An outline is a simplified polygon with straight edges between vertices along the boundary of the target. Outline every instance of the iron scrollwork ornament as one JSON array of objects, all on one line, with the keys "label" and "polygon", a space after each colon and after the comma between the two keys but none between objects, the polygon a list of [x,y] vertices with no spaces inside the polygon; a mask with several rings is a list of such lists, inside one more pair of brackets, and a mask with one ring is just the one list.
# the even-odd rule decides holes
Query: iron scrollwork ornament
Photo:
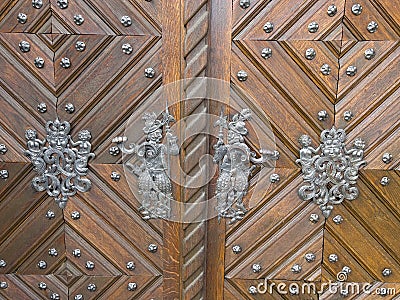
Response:
[{"label": "iron scrollwork ornament", "polygon": [[[142,119],[146,122],[143,131],[147,136],[145,142],[137,145],[133,143],[129,144],[128,148],[124,146],[128,139],[127,137],[117,137],[113,139],[113,143],[116,143],[120,150],[124,153],[130,155],[136,155],[140,160],[139,164],[126,163],[127,170],[138,177],[138,186],[141,204],[140,211],[144,220],[162,218],[166,219],[170,217],[171,211],[171,202],[173,200],[172,190],[172,186],[170,178],[170,155],[179,155],[179,148],[177,144],[177,137],[172,134],[169,123],[175,122],[174,117],[170,114],[167,107],[160,120],[155,113],[145,113]],[[164,132],[166,140],[165,145],[161,142]]]},{"label": "iron scrollwork ornament", "polygon": [[71,127],[70,123],[66,121],[60,122],[58,118],[54,121],[48,121],[45,126],[47,137],[42,140],[38,138],[36,130],[32,129],[26,130],[25,136],[27,143],[27,149],[23,152],[30,160],[34,168],[38,175],[32,179],[32,185],[37,192],[46,191],[49,196],[53,197],[61,209],[65,208],[69,197],[75,195],[77,191],[82,192],[90,191],[91,183],[89,179],[82,177],[87,175],[88,169],[87,165],[90,158],[94,158],[95,154],[91,152],[91,133],[87,130],[83,130],[78,133],[78,139],[75,143],[69,134]]},{"label": "iron scrollwork ornament", "polygon": [[301,199],[306,201],[310,200],[319,205],[324,216],[328,218],[332,210],[334,205],[342,203],[345,199],[349,200],[353,200],[357,198],[359,194],[359,190],[356,186],[356,182],[359,176],[359,169],[367,164],[363,159],[365,142],[357,137],[353,144],[353,148],[347,150],[345,146],[346,134],[344,130],[334,128],[322,131],[320,138],[321,144],[315,149],[311,146],[311,138],[307,135],[303,135],[298,139],[303,149],[300,149],[300,158],[296,161],[302,166],[303,180],[307,183],[299,188],[298,193]]},{"label": "iron scrollwork ornament", "polygon": [[[219,164],[219,176],[217,180],[216,192],[218,219],[225,218],[230,218],[230,224],[242,219],[247,210],[243,202],[243,197],[247,194],[249,185],[249,176],[254,169],[256,164],[261,164],[269,160],[277,160],[279,157],[279,152],[262,149],[258,150],[261,156],[257,157],[256,153],[249,148],[244,142],[244,138],[248,133],[245,122],[251,120],[251,110],[247,108],[232,116],[232,121],[228,123],[227,117],[222,112],[214,126],[219,127],[218,141],[214,146],[215,152],[213,162]],[[224,130],[228,130],[227,139],[227,143],[224,142]]]}]

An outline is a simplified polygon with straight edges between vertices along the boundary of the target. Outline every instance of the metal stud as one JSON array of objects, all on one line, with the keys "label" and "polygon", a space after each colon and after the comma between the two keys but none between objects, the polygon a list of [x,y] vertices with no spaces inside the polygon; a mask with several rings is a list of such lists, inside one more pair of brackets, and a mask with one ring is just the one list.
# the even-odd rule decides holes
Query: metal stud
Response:
[{"label": "metal stud", "polygon": [[70,59],[66,57],[62,58],[60,63],[61,67],[65,68],[65,69],[70,67],[71,65]]},{"label": "metal stud", "polygon": [[85,265],[86,269],[91,270],[93,270],[95,267],[95,263],[91,261],[87,261]]},{"label": "metal stud", "polygon": [[39,289],[44,290],[48,289],[47,288],[47,284],[44,282],[40,282],[38,285]]},{"label": "metal stud", "polygon": [[350,267],[346,266],[345,265],[342,269],[342,273],[343,272],[347,274],[350,274],[352,271]]},{"label": "metal stud", "polygon": [[242,250],[242,249],[240,245],[234,245],[233,247],[232,245],[232,250],[234,254],[238,254],[243,251]]},{"label": "metal stud", "polygon": [[130,45],[132,44],[126,43],[122,45],[122,51],[123,53],[128,55],[132,53],[133,49],[134,48]]},{"label": "metal stud", "polygon": [[129,282],[127,286],[127,290],[130,291],[135,291],[137,288],[137,283],[133,282]]},{"label": "metal stud", "polygon": [[154,244],[150,244],[148,247],[148,251],[152,253],[156,253],[158,249],[158,246]]},{"label": "metal stud", "polygon": [[256,295],[258,292],[257,287],[253,285],[249,287],[248,290],[249,294],[254,295]]},{"label": "metal stud", "polygon": [[300,273],[302,269],[302,267],[298,264],[296,264],[292,266],[291,271],[296,274]]},{"label": "metal stud", "polygon": [[268,58],[272,57],[272,49],[270,48],[263,48],[261,54],[261,55],[264,59],[268,59]]},{"label": "metal stud", "polygon": [[149,67],[150,68],[146,68],[144,72],[145,76],[145,77],[149,78],[153,78],[155,75],[155,70],[153,68]]},{"label": "metal stud", "polygon": [[68,7],[68,0],[57,0],[57,4],[60,9],[64,9]]},{"label": "metal stud", "polygon": [[307,60],[311,60],[315,58],[316,54],[316,51],[312,48],[308,48],[305,52],[305,56]]},{"label": "metal stud", "polygon": [[37,109],[40,113],[44,113],[47,112],[47,107],[46,103],[41,102],[43,103],[38,104]]},{"label": "metal stud", "polygon": [[122,19],[120,20],[123,25],[123,26],[128,27],[132,25],[132,21],[130,17],[128,16],[124,16],[120,18]]},{"label": "metal stud", "polygon": [[368,32],[372,33],[376,32],[378,28],[378,24],[374,21],[370,21],[372,22],[368,23],[367,28]]},{"label": "metal stud", "polygon": [[324,75],[329,75],[331,72],[331,67],[327,64],[323,64],[320,69],[321,73]]},{"label": "metal stud", "polygon": [[392,270],[390,268],[386,268],[382,271],[382,275],[385,277],[386,277],[390,276],[392,274]]},{"label": "metal stud", "polygon": [[44,66],[44,59],[41,57],[36,57],[34,61],[34,65],[38,68],[43,68]]},{"label": "metal stud", "polygon": [[81,257],[81,250],[77,248],[78,249],[74,249],[72,252],[72,255],[77,258]]},{"label": "metal stud", "polygon": [[70,114],[72,114],[75,110],[75,108],[73,104],[71,103],[67,103],[65,106],[65,111]]},{"label": "metal stud", "polygon": [[319,111],[317,117],[319,121],[324,121],[328,118],[328,114],[326,110],[321,110],[323,111]]},{"label": "metal stud", "polygon": [[7,264],[5,260],[4,259],[0,259],[0,268],[2,268],[6,267]]},{"label": "metal stud", "polygon": [[77,41],[75,45],[75,49],[80,52],[83,52],[84,51],[86,47],[85,43],[81,41]]},{"label": "metal stud", "polygon": [[56,249],[55,248],[51,248],[50,250],[49,248],[48,254],[53,257],[59,256],[58,255],[58,253]]},{"label": "metal stud", "polygon": [[250,3],[251,5],[250,0],[240,0],[240,3],[239,4],[242,9],[247,9],[250,5]]},{"label": "metal stud", "polygon": [[382,186],[386,186],[389,185],[390,181],[390,177],[389,179],[387,176],[383,176],[385,177],[382,177],[380,183]]},{"label": "metal stud", "polygon": [[6,154],[7,150],[8,150],[5,144],[0,144],[0,154],[2,155]]},{"label": "metal stud", "polygon": [[32,6],[37,9],[40,9],[43,5],[43,4],[42,0],[32,0]]},{"label": "metal stud", "polygon": [[78,15],[74,15],[74,23],[79,26],[83,24],[84,20],[83,16],[79,14]]},{"label": "metal stud", "polygon": [[346,70],[346,74],[349,76],[355,76],[357,72],[357,67],[355,66],[349,66]]},{"label": "metal stud", "polygon": [[368,48],[370,49],[366,49],[364,53],[364,55],[365,59],[370,60],[375,57],[375,50],[372,48]]},{"label": "metal stud", "polygon": [[271,174],[270,177],[270,181],[271,183],[275,183],[280,181],[280,177],[279,174],[273,173],[275,174]]},{"label": "metal stud", "polygon": [[315,224],[316,223],[319,221],[319,215],[317,214],[313,214],[315,213],[311,214],[309,220],[310,222]]},{"label": "metal stud", "polygon": [[83,300],[84,298],[82,294],[78,294],[74,296],[74,300]]},{"label": "metal stud", "polygon": [[19,47],[21,51],[25,53],[30,51],[30,43],[26,41],[22,41],[19,43]]},{"label": "metal stud", "polygon": [[247,72],[243,71],[245,70],[241,70],[237,73],[237,77],[239,81],[243,82],[247,80],[248,76]]},{"label": "metal stud", "polygon": [[327,12],[328,16],[333,17],[335,14],[336,16],[337,11],[337,7],[333,4],[329,6],[327,10]]},{"label": "metal stud", "polygon": [[0,170],[0,178],[3,179],[7,179],[9,176],[9,172],[7,170],[3,169],[4,170]]},{"label": "metal stud", "polygon": [[310,33],[314,33],[318,31],[319,27],[318,23],[316,22],[311,22],[308,26],[308,30]]},{"label": "metal stud", "polygon": [[260,264],[256,263],[252,265],[252,270],[254,273],[258,273],[260,272],[262,268]]},{"label": "metal stud", "polygon": [[353,117],[353,113],[350,111],[345,111],[343,116],[345,121],[350,121]]},{"label": "metal stud", "polygon": [[391,153],[384,153],[382,157],[382,161],[386,164],[388,164],[392,161],[393,157]]},{"label": "metal stud", "polygon": [[87,287],[87,290],[91,292],[92,292],[96,291],[96,287],[97,288],[95,284],[94,283],[90,283]]},{"label": "metal stud", "polygon": [[268,22],[263,26],[263,30],[267,33],[271,33],[273,31],[274,27],[273,23],[272,22]]},{"label": "metal stud", "polygon": [[333,222],[337,225],[341,224],[343,221],[344,220],[342,216],[340,215],[336,215],[336,216],[332,218]]},{"label": "metal stud", "polygon": [[126,264],[126,268],[129,270],[134,270],[135,269],[135,265],[134,262],[131,261]]},{"label": "metal stud", "polygon": [[21,24],[25,24],[27,20],[27,15],[23,13],[19,13],[17,17],[18,22]]},{"label": "metal stud", "polygon": [[50,297],[51,300],[60,300],[60,297],[58,293],[52,293]]},{"label": "metal stud", "polygon": [[317,256],[313,253],[308,253],[305,255],[305,259],[306,261],[311,263],[311,262],[315,261],[316,257]]},{"label": "metal stud", "polygon": [[362,9],[363,9],[361,5],[358,3],[356,4],[354,4],[351,9],[352,13],[357,16],[361,14],[362,13]]},{"label": "metal stud", "polygon": [[47,264],[44,260],[40,260],[42,261],[39,261],[37,265],[39,268],[40,269],[46,269],[47,268]]},{"label": "metal stud", "polygon": [[112,180],[117,182],[118,181],[120,180],[121,176],[120,174],[116,172],[112,172],[110,176]]},{"label": "metal stud", "polygon": [[60,300],[60,297],[58,293],[52,293],[50,297],[51,300]]},{"label": "metal stud", "polygon": [[109,154],[113,156],[117,156],[120,152],[120,150],[117,146],[113,146],[109,148]]},{"label": "metal stud", "polygon": [[349,293],[350,292],[346,289],[341,289],[340,292],[340,296],[343,297],[348,297]]},{"label": "metal stud", "polygon": [[73,211],[71,214],[71,218],[74,220],[76,220],[80,219],[80,213],[77,211]]},{"label": "metal stud", "polygon": [[46,218],[50,220],[55,218],[55,214],[54,211],[50,210],[48,210],[45,216]]},{"label": "metal stud", "polygon": [[330,254],[328,258],[329,262],[334,263],[338,261],[338,255],[334,254]]}]

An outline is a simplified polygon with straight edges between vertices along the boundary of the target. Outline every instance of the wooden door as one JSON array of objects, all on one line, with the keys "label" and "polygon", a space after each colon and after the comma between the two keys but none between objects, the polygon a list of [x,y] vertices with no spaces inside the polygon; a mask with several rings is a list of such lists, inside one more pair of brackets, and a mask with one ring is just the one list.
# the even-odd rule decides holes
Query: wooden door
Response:
[{"label": "wooden door", "polygon": [[[361,285],[371,283],[374,293],[400,291],[400,246],[397,237],[400,228],[399,187],[399,51],[400,19],[398,2],[388,0],[333,1],[191,0],[174,1],[160,0],[100,1],[96,0],[7,0],[0,3],[1,90],[0,129],[1,166],[0,192],[0,299],[154,299],[341,299],[339,293],[333,294],[321,285],[335,280],[346,265],[351,269],[346,280]],[[227,83],[231,96],[222,95],[224,105],[216,104],[205,97],[170,107],[177,120],[203,113],[218,115],[222,106],[232,115],[231,107],[248,107],[267,118],[258,118],[260,128],[271,126],[280,156],[274,171],[280,178],[270,185],[242,220],[233,224],[206,216],[213,208],[198,212],[198,222],[182,223],[159,219],[143,220],[139,211],[140,203],[133,194],[125,177],[121,154],[111,155],[112,139],[123,134],[130,115],[153,99],[159,87],[184,79],[162,99],[172,103],[178,98],[188,98],[205,86],[193,77],[212,77]],[[325,219],[317,204],[299,199],[298,189],[303,183],[301,167],[295,162],[299,157],[299,137],[304,134],[310,135],[314,147],[318,145],[321,132],[334,126],[346,129],[348,146],[360,137],[366,142],[365,153],[366,166],[361,169],[357,184],[360,194],[358,198],[335,206],[329,218]],[[88,177],[92,183],[91,191],[71,196],[64,211],[44,192],[36,192],[30,184],[35,173],[28,158],[22,154],[26,148],[25,129],[34,128],[42,139],[45,135],[44,123],[57,118],[71,122],[73,139],[81,129],[90,129],[92,148],[97,157],[89,161]],[[179,176],[191,181],[201,174],[200,158],[207,153],[213,154],[215,139],[201,133],[190,137],[181,145]],[[199,187],[174,186],[175,198],[181,203],[202,203],[214,195],[217,173],[211,182]],[[322,292],[296,295],[278,292],[277,285],[304,282],[314,283]],[[254,289],[265,278],[276,285],[265,295]],[[194,117],[185,121],[184,127],[209,128],[209,124]],[[348,294],[349,299],[381,299],[380,295]],[[256,133],[251,130],[245,142],[250,146],[257,145]],[[382,159],[389,152],[393,158],[385,164]],[[316,222],[310,222],[311,213],[320,216]],[[247,76],[238,80],[238,71],[245,71]],[[383,177],[389,178],[389,185],[380,184]],[[342,217],[340,225],[332,219],[338,215]],[[121,175],[119,180],[110,176],[114,172]],[[182,209],[181,216],[193,213]],[[262,268],[256,273],[253,264]],[[251,180],[250,191],[257,182]],[[269,175],[259,180],[269,181]],[[232,251],[238,245],[242,251]],[[144,71],[151,67],[155,73]]]}]

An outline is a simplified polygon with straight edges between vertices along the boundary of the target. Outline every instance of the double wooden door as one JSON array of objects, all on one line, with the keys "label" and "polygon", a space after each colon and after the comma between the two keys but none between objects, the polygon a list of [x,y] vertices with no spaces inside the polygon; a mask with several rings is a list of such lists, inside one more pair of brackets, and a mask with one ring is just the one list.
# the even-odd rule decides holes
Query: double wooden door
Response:
[{"label": "double wooden door", "polygon": [[[348,294],[349,299],[380,299],[385,287],[388,299],[396,299],[392,289],[400,290],[400,280],[399,127],[400,107],[399,68],[400,4],[390,0],[336,0],[332,1],[290,0],[110,0],[3,0],[0,4],[0,118],[1,167],[0,193],[0,299],[340,299],[340,295],[323,288],[320,293],[279,293],[276,285],[307,282],[320,286],[335,280],[344,267],[350,268],[347,281],[359,284],[371,283],[374,294]],[[184,96],[204,87],[195,77],[215,78],[227,82],[230,96],[222,99],[228,107],[231,102],[260,111],[268,118],[258,118],[259,128],[270,127],[275,137],[276,149],[281,153],[274,172],[280,176],[262,194],[243,219],[233,224],[205,216],[197,222],[183,223],[157,219],[142,220],[139,210],[140,205],[125,178],[121,155],[111,155],[112,139],[123,134],[128,118],[162,86],[184,79]],[[71,196],[64,211],[44,192],[35,192],[30,183],[35,174],[28,158],[23,153],[26,147],[25,129],[35,128],[39,137],[45,137],[44,123],[57,118],[71,122],[73,138],[82,129],[90,129],[92,136],[92,150],[97,156],[89,162],[88,178],[92,181],[91,191]],[[299,199],[298,190],[303,182],[302,171],[296,160],[299,156],[299,136],[306,134],[310,136],[314,146],[318,146],[320,133],[333,127],[346,129],[348,146],[358,138],[364,139],[366,166],[361,169],[357,185],[360,193],[358,198],[335,206],[331,216],[325,220],[317,204]],[[201,174],[200,157],[213,151],[213,139],[201,133],[187,139],[181,146],[179,159],[183,176]],[[200,113],[218,115],[221,107],[205,98],[184,102],[171,108],[177,120]],[[215,179],[197,188],[174,187],[175,198],[181,203],[202,203],[215,193]],[[272,291],[264,294],[254,289],[265,279],[276,284]],[[184,126],[208,127],[207,123],[190,117]],[[255,132],[250,132],[245,143],[256,146]],[[182,91],[171,90],[167,100],[182,96]],[[118,180],[110,176],[114,171],[122,176]],[[391,153],[391,159],[383,161],[384,153]],[[389,184],[381,184],[384,177],[389,178]],[[333,220],[340,214],[342,221]]]}]

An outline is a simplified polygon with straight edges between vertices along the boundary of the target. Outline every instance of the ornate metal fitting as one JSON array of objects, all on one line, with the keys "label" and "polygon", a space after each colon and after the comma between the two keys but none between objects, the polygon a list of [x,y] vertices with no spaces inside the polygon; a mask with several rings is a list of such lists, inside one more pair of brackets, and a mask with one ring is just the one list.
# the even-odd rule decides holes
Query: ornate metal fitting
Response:
[{"label": "ornate metal fitting", "polygon": [[57,0],[57,4],[60,9],[64,9],[68,7],[68,0]]},{"label": "ornate metal fitting", "polygon": [[77,258],[81,257],[81,250],[79,249],[75,249],[72,251],[72,255]]},{"label": "ornate metal fitting", "polygon": [[77,191],[84,192],[90,190],[91,184],[90,180],[82,177],[87,175],[88,168],[87,164],[90,158],[96,157],[91,151],[91,143],[90,145],[91,133],[87,130],[83,130],[78,133],[78,141],[74,142],[69,134],[71,127],[69,121],[61,122],[57,119],[54,121],[48,121],[45,126],[47,135],[45,139],[41,140],[37,137],[37,132],[32,129],[26,130],[27,149],[23,152],[31,161],[38,175],[32,179],[32,184],[36,191],[46,191],[49,196],[53,197],[61,209],[65,208],[69,196],[75,195]]},{"label": "ornate metal fitting", "polygon": [[345,289],[341,289],[340,292],[340,296],[343,297],[348,297],[349,293],[349,291]]},{"label": "ornate metal fitting", "polygon": [[392,274],[392,270],[390,268],[386,268],[382,271],[382,275],[385,277],[386,277],[390,276]]},{"label": "ornate metal fitting", "polygon": [[370,49],[366,49],[364,53],[365,59],[370,60],[375,57],[375,50],[372,48],[368,48]]},{"label": "ornate metal fitting", "polygon": [[43,103],[38,104],[37,109],[40,113],[44,113],[47,112],[47,107],[46,103],[41,102]]},{"label": "ornate metal fitting", "polygon": [[129,282],[131,283],[128,283],[127,288],[128,291],[135,291],[137,288],[137,283],[133,282]]},{"label": "ornate metal fitting", "polygon": [[262,268],[260,264],[256,263],[252,265],[252,270],[254,273],[258,273],[260,272]]},{"label": "ornate metal fitting", "polygon": [[382,157],[382,161],[386,164],[388,164],[392,161],[393,157],[391,153],[384,153]]},{"label": "ornate metal fitting", "polygon": [[112,172],[110,176],[112,180],[117,182],[118,181],[120,180],[121,176],[120,174],[116,172]]},{"label": "ornate metal fitting", "polygon": [[71,218],[74,220],[76,220],[80,219],[80,213],[77,211],[73,211],[71,214]]},{"label": "ornate metal fitting", "polygon": [[311,223],[315,223],[314,224],[318,222],[319,220],[319,215],[317,214],[311,214],[309,219]]},{"label": "ornate metal fitting", "polygon": [[154,244],[150,244],[148,247],[148,251],[152,253],[156,253],[158,249],[158,246]]},{"label": "ornate metal fitting", "polygon": [[48,254],[53,257],[59,256],[58,255],[58,253],[56,249],[55,248],[51,248],[50,250],[49,248]]},{"label": "ornate metal fitting", "polygon": [[261,56],[265,59],[271,58],[272,56],[272,49],[270,48],[263,48],[261,54]]},{"label": "ornate metal fitting", "polygon": [[133,49],[131,45],[132,44],[126,43],[122,45],[122,51],[123,53],[128,55],[132,53]]},{"label": "ornate metal fitting", "polygon": [[250,3],[251,5],[250,0],[240,0],[240,3],[239,4],[242,9],[247,9],[250,5]]},{"label": "ornate metal fitting", "polygon": [[60,63],[61,67],[65,68],[69,68],[71,65],[70,59],[66,57],[65,57],[61,59]]},{"label": "ornate metal fitting", "polygon": [[335,14],[336,16],[337,11],[337,7],[336,6],[332,4],[332,5],[329,6],[327,10],[327,12],[328,16],[333,17]]},{"label": "ornate metal fitting", "polygon": [[290,285],[289,288],[289,293],[292,295],[298,295],[300,292],[299,287],[295,285]]},{"label": "ornate metal fitting", "polygon": [[135,269],[135,265],[134,262],[131,261],[126,264],[126,268],[129,270],[134,270]]},{"label": "ornate metal fitting", "polygon": [[308,26],[308,30],[310,33],[314,33],[318,31],[319,27],[318,23],[316,22],[311,22]]},{"label": "ornate metal fitting", "polygon": [[334,263],[338,261],[338,255],[334,254],[330,254],[328,258],[329,262]]},{"label": "ornate metal fitting", "polygon": [[302,269],[302,267],[298,264],[296,264],[292,266],[291,271],[296,274],[300,273]]},{"label": "ornate metal fitting", "polygon": [[39,261],[37,265],[39,269],[45,269],[47,268],[47,264],[44,260],[40,260],[42,261]]},{"label": "ornate metal fitting", "polygon": [[316,257],[317,256],[313,253],[307,253],[305,256],[305,260],[310,263],[314,261],[315,261]]},{"label": "ornate metal fitting", "polygon": [[346,73],[348,76],[352,76],[351,77],[356,75],[357,71],[357,67],[355,66],[350,66],[346,69]]},{"label": "ornate metal fitting", "polygon": [[43,4],[42,0],[32,0],[32,6],[37,9],[40,9],[43,5]]},{"label": "ornate metal fitting", "polygon": [[9,172],[7,170],[3,169],[4,170],[0,170],[0,178],[3,179],[7,179],[9,176]]},{"label": "ornate metal fitting", "polygon": [[239,72],[238,70],[237,76],[238,80],[242,82],[247,80],[248,76],[247,72],[243,71],[245,70],[240,70]]},{"label": "ornate metal fitting", "polygon": [[272,22],[268,22],[263,26],[263,30],[267,33],[271,33],[273,31],[274,27],[273,23]]},{"label": "ornate metal fitting", "polygon": [[378,28],[378,24],[374,21],[370,21],[372,22],[368,23],[367,28],[368,32],[372,33],[376,32]]},{"label": "ornate metal fitting", "polygon": [[316,56],[316,51],[312,48],[308,48],[305,52],[305,57],[307,60],[311,60],[315,58]]},{"label": "ornate metal fitting", "polygon": [[390,177],[389,179],[387,176],[383,176],[385,177],[382,177],[380,183],[382,186],[386,186],[389,185],[390,181]]},{"label": "ornate metal fitting", "polygon": [[333,208],[332,204],[340,204],[344,199],[353,200],[357,198],[359,194],[358,188],[355,186],[359,175],[358,174],[360,167],[366,165],[366,161],[363,160],[365,143],[360,139],[355,140],[352,148],[347,150],[345,146],[346,135],[344,130],[333,127],[332,129],[323,131],[320,136],[321,144],[315,149],[310,146],[312,140],[308,135],[304,135],[299,138],[299,142],[303,148],[300,151],[300,157],[296,162],[302,166],[303,179],[306,184],[301,187],[298,192],[301,199],[306,201],[310,200],[319,205],[323,215],[327,218],[330,214]]},{"label": "ornate metal fitting", "polygon": [[336,215],[336,216],[332,218],[333,222],[337,225],[340,225],[343,221],[344,220],[342,216],[340,215]]},{"label": "ornate metal fitting", "polygon": [[0,259],[0,268],[2,268],[6,267],[7,264],[5,260],[4,259]]},{"label": "ornate metal fitting", "polygon": [[27,15],[23,13],[19,13],[17,17],[18,22],[21,24],[25,24],[27,20]]},{"label": "ornate metal fitting", "polygon": [[39,289],[44,290],[48,289],[47,288],[47,284],[44,282],[40,282],[38,285]]},{"label": "ornate metal fitting", "polygon": [[95,284],[94,283],[90,283],[87,287],[87,290],[91,292],[92,292],[96,291],[97,288]]},{"label": "ornate metal fitting", "polygon": [[[251,116],[251,110],[245,107],[241,112],[234,115],[231,122],[228,122],[228,117],[223,115],[223,111],[214,126],[219,126],[218,142],[214,145],[215,152],[213,162],[219,164],[219,176],[217,182],[216,191],[218,219],[225,218],[231,218],[230,224],[242,219],[247,211],[243,202],[243,197],[247,194],[249,183],[248,184],[249,177],[256,164],[261,164],[269,160],[277,160],[279,157],[279,152],[262,149],[258,150],[261,156],[257,158],[255,153],[244,143],[244,138],[248,132],[245,122],[250,120]],[[227,139],[227,143],[224,142],[224,130],[228,129]]]},{"label": "ornate metal fitting", "polygon": [[120,21],[122,21],[120,22],[124,25],[122,26],[128,27],[132,25],[132,21],[130,17],[128,16],[122,16]]},{"label": "ornate metal fitting", "polygon": [[74,300],[83,300],[84,298],[82,294],[78,294],[74,296]]},{"label": "ornate metal fitting", "polygon": [[95,263],[91,261],[87,261],[85,265],[86,269],[91,270],[93,270],[95,267]]},{"label": "ornate metal fitting", "polygon": [[5,144],[0,144],[0,154],[2,155],[6,154],[7,150],[8,150]]},{"label": "ornate metal fitting", "polygon": [[25,53],[30,51],[30,43],[26,41],[22,41],[19,43],[19,47],[21,51]]},{"label": "ornate metal fitting", "polygon": [[258,291],[256,286],[253,285],[249,287],[248,290],[249,294],[254,295],[258,294]]},{"label": "ornate metal fitting", "polygon": [[342,269],[342,273],[343,272],[347,274],[350,274],[352,271],[350,267],[346,266],[345,265]]},{"label": "ornate metal fitting", "polygon": [[354,116],[352,112],[350,111],[345,111],[343,116],[345,121],[350,121],[353,117]]},{"label": "ornate metal fitting", "polygon": [[34,65],[38,68],[43,68],[44,66],[44,59],[41,57],[36,57],[34,61]]},{"label": "ornate metal fitting", "polygon": [[50,297],[51,300],[60,300],[60,297],[58,293],[52,293]]},{"label": "ornate metal fitting", "polygon": [[361,5],[357,3],[358,4],[354,4],[351,9],[352,13],[357,16],[361,14],[362,13],[362,9],[363,9]]},{"label": "ornate metal fitting", "polygon": [[271,174],[270,177],[270,181],[271,183],[275,183],[280,181],[280,177],[279,174],[273,173],[275,174]]},{"label": "ornate metal fitting", "polygon": [[320,69],[321,73],[326,76],[327,74],[328,76],[331,72],[331,67],[327,64],[323,64]]},{"label": "ornate metal fitting", "polygon": [[155,74],[155,70],[153,68],[149,67],[150,68],[146,68],[144,71],[144,73],[145,77],[150,78],[154,78]]},{"label": "ornate metal fitting", "polygon": [[319,111],[317,116],[318,118],[318,120],[323,121],[324,121],[328,118],[328,114],[326,110],[321,110],[323,111]]},{"label": "ornate metal fitting", "polygon": [[238,254],[243,251],[242,250],[242,249],[240,245],[234,245],[233,247],[232,245],[232,250],[234,254]]},{"label": "ornate metal fitting", "polygon": [[[147,137],[145,142],[137,145],[131,143],[127,149],[124,142],[127,142],[127,137],[117,137],[113,139],[113,143],[116,143],[119,150],[128,155],[136,155],[140,160],[140,164],[134,165],[128,162],[126,165],[130,172],[138,177],[138,186],[141,197],[140,201],[142,205],[139,210],[140,210],[145,220],[156,218],[169,218],[171,211],[171,201],[174,200],[172,194],[172,184],[169,176],[170,168],[170,155],[179,155],[179,148],[177,144],[177,137],[172,134],[170,127],[170,122],[176,122],[174,118],[169,112],[167,105],[166,109],[159,120],[156,113],[145,113],[142,119],[146,122],[143,130]],[[163,132],[166,138],[165,144],[161,143]]]},{"label": "ornate metal fitting", "polygon": [[113,146],[109,148],[109,154],[113,156],[118,156],[116,155],[120,154],[120,150],[117,146]]},{"label": "ornate metal fitting", "polygon": [[71,103],[67,103],[65,106],[65,111],[70,114],[72,114],[75,110],[75,108],[73,104]]},{"label": "ornate metal fitting", "polygon": [[382,297],[384,297],[388,295],[389,293],[387,288],[382,287],[382,288],[379,289],[379,295]]},{"label": "ornate metal fitting", "polygon": [[79,14],[75,15],[74,16],[74,23],[79,26],[83,24],[84,20],[83,16]]},{"label": "ornate metal fitting", "polygon": [[82,41],[77,41],[75,45],[75,49],[80,52],[83,52],[85,50],[86,46],[86,44]]},{"label": "ornate metal fitting", "polygon": [[48,210],[45,216],[46,218],[50,220],[55,218],[55,214],[52,210]]}]

